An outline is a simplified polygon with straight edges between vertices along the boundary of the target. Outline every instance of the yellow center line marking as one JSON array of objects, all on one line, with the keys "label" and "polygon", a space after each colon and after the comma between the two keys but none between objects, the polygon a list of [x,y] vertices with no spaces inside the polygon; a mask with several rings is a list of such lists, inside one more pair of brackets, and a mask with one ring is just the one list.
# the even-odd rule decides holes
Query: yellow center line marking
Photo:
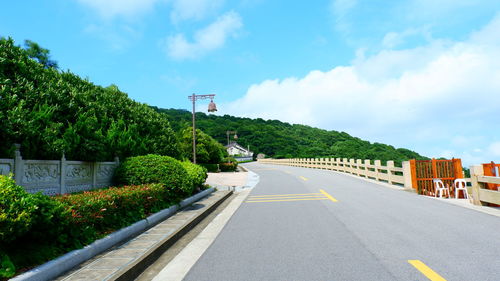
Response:
[{"label": "yellow center line marking", "polygon": [[323,194],[329,199],[333,202],[338,202],[338,200],[333,197],[323,190],[321,188],[320,192]]},{"label": "yellow center line marking", "polygon": [[268,202],[280,202],[297,201],[315,200],[327,200],[330,198],[309,198],[305,199],[286,199],[280,200],[282,199],[274,200],[261,200],[255,201],[250,199],[249,201],[246,201],[246,203],[251,203]]},{"label": "yellow center line marking", "polygon": [[323,195],[318,195],[316,196],[296,196],[278,197],[268,197],[250,198],[246,200],[273,200],[292,199],[307,199],[324,198],[328,198]]},{"label": "yellow center line marking", "polygon": [[292,196],[309,195],[323,195],[323,193],[307,193],[305,194],[287,194],[271,195],[260,195],[250,196],[251,198],[256,197],[275,197],[288,196]]},{"label": "yellow center line marking", "polygon": [[308,179],[302,176],[300,176],[301,179],[305,181],[309,180]]},{"label": "yellow center line marking", "polygon": [[412,265],[430,280],[433,281],[447,281],[437,273],[427,266],[422,262],[419,260],[408,260],[408,264],[409,263]]}]

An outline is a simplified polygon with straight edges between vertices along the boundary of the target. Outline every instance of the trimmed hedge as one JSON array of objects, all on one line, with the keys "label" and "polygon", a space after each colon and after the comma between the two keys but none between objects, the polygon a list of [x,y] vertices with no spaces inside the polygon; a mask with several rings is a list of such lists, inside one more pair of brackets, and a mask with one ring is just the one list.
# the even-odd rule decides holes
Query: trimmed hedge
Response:
[{"label": "trimmed hedge", "polygon": [[201,166],[192,163],[187,161],[183,161],[185,162],[182,162],[183,167],[185,168],[189,176],[193,189],[194,190],[196,190],[196,188],[201,188],[205,181],[208,175],[207,174],[207,169]]},{"label": "trimmed hedge", "polygon": [[182,165],[180,161],[168,156],[164,156],[149,154],[149,155],[133,157],[128,158],[121,164],[117,170],[115,179],[118,184],[132,185],[136,185],[152,183],[161,183],[169,190],[180,195],[191,194],[194,189],[188,173]]}]

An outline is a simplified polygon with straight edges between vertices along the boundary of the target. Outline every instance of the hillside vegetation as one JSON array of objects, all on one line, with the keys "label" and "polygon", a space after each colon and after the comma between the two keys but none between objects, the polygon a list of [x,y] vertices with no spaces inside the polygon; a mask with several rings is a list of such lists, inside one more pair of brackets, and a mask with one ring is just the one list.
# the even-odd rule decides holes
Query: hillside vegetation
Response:
[{"label": "hillside vegetation", "polygon": [[114,156],[124,157],[154,153],[179,158],[181,154],[176,136],[171,128],[165,115],[158,113],[146,105],[134,101],[115,86],[104,87],[98,86],[68,71],[63,72],[34,60],[28,51],[14,44],[12,39],[0,38],[0,119],[3,123],[0,127],[0,158],[12,157],[13,143],[20,143],[22,147],[22,155],[27,159],[59,159],[64,151],[67,159],[95,161],[111,160]]},{"label": "hillside vegetation", "polygon": [[[369,142],[350,135],[344,132],[329,131],[304,125],[291,124],[275,120],[270,120],[243,118],[226,115],[222,116],[210,115],[202,113],[196,113],[197,127],[220,142],[226,144],[227,140],[226,130],[237,131],[238,143],[245,147],[250,146],[250,150],[256,153],[262,153],[275,158],[289,158],[298,157],[302,158],[325,157],[332,157],[364,159],[394,160],[398,162],[409,159],[425,159],[425,157],[413,151],[403,148],[396,148],[390,145]],[[191,112],[184,110],[155,108],[158,112],[166,114],[175,131],[191,125]]]}]

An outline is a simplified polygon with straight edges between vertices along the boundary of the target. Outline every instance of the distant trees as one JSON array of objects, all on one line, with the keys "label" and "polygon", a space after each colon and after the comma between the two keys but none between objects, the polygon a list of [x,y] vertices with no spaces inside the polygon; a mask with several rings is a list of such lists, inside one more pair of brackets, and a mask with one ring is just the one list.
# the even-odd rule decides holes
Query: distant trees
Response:
[{"label": "distant trees", "polygon": [[[227,115],[219,116],[196,113],[197,127],[221,143],[226,143],[226,130],[238,130],[238,143],[246,147],[248,144],[254,153],[263,153],[274,158],[287,158],[298,157],[302,158],[325,157],[333,157],[363,159],[394,160],[398,162],[409,159],[424,159],[426,158],[413,151],[403,148],[395,148],[389,145],[378,143],[371,143],[352,136],[344,132],[329,131],[302,125],[285,123],[277,120],[266,121],[260,118],[255,119],[235,117]],[[177,130],[190,126],[191,113],[184,110],[154,108],[159,112],[165,113],[168,117],[173,128]]]}]

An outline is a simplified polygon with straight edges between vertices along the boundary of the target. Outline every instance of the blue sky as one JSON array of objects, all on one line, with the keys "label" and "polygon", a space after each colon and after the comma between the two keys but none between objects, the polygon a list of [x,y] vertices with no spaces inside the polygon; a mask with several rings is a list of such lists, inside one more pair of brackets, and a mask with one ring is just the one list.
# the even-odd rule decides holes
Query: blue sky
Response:
[{"label": "blue sky", "polygon": [[216,0],[60,0],[44,1],[26,0],[22,1],[5,1],[0,12],[0,36],[11,36],[19,45],[28,38],[49,49],[62,70],[67,69],[101,86],[115,84],[135,100],[164,108],[191,108],[186,95],[215,93],[220,114],[273,119],[347,132],[360,138],[412,149],[431,157],[461,157],[466,165],[500,159],[500,0],[409,0],[405,1],[335,0],[316,1]]}]

